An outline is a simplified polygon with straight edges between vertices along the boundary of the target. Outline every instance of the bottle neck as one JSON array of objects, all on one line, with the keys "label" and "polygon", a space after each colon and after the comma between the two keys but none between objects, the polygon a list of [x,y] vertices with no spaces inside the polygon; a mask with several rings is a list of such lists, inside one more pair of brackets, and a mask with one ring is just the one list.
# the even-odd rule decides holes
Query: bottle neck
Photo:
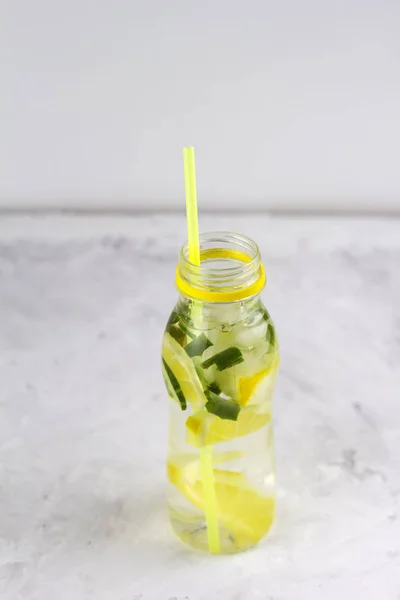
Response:
[{"label": "bottle neck", "polygon": [[260,254],[257,244],[249,238],[240,234],[224,232],[211,232],[200,235],[200,266],[189,262],[187,242],[182,248],[176,278],[177,287],[181,295],[194,300],[223,303],[241,301],[259,294],[265,284],[265,276]]}]

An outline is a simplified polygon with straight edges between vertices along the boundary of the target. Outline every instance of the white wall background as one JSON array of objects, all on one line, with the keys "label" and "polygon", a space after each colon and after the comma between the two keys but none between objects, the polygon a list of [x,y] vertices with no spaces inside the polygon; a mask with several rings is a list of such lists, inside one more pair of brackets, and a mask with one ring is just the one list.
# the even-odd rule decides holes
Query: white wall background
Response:
[{"label": "white wall background", "polygon": [[350,209],[400,210],[400,0],[389,0],[104,0],[1,0],[1,66],[0,205],[12,207],[104,207],[163,208],[183,207],[182,145],[196,146],[199,198],[203,208]]}]

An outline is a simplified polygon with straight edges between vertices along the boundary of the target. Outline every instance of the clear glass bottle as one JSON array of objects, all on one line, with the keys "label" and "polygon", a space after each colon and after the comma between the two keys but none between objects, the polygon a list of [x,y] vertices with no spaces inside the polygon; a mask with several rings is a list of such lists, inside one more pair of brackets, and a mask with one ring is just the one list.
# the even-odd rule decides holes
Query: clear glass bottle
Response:
[{"label": "clear glass bottle", "polygon": [[210,550],[210,495],[206,496],[204,466],[205,452],[209,460],[212,487],[211,491],[218,544],[214,551],[225,553],[237,552],[254,546],[269,530],[273,522],[275,505],[275,476],[272,419],[272,397],[279,364],[279,350],[274,325],[259,295],[266,281],[258,247],[252,240],[240,234],[215,232],[200,235],[200,267],[189,263],[187,243],[182,248],[176,276],[177,286],[180,296],[167,324],[162,343],[162,367],[170,402],[170,427],[168,457],[168,507],[173,528],[179,537],[193,547]]}]

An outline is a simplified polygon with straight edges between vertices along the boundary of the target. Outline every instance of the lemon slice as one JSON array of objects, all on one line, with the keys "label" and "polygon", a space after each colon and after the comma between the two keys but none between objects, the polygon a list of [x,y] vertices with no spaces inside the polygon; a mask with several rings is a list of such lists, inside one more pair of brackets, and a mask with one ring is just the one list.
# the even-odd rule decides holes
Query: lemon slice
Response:
[{"label": "lemon slice", "polygon": [[269,422],[271,418],[270,412],[261,412],[258,407],[249,407],[241,410],[236,421],[221,419],[217,416],[208,413],[204,410],[199,411],[192,415],[186,420],[187,434],[187,442],[196,447],[200,447],[225,442],[238,437],[242,437],[254,432],[261,428]]},{"label": "lemon slice", "polygon": [[[202,386],[194,365],[192,361],[185,351],[175,339],[170,334],[165,333],[163,338],[162,357],[173,374],[176,379],[182,393],[186,401],[198,409],[206,404],[207,400],[204,394]],[[170,392],[171,390],[171,382],[164,368],[163,372]],[[175,392],[171,396],[178,401],[177,394]]]},{"label": "lemon slice", "polygon": [[[214,485],[217,507],[219,524],[228,530],[238,549],[243,549],[256,543],[262,538],[271,526],[274,518],[275,500],[274,496],[266,496],[253,487],[244,475],[240,472],[217,469],[213,469],[214,479]],[[181,462],[171,459],[168,463],[168,479],[198,510],[204,511],[203,485],[201,479],[200,460],[190,462],[187,466],[183,467]]]},{"label": "lemon slice", "polygon": [[237,401],[242,406],[253,405],[257,404],[262,405],[267,402],[271,402],[279,365],[279,353],[275,353],[275,356],[268,366],[268,367],[257,372],[250,376],[238,377],[238,386]]},{"label": "lemon slice", "polygon": [[241,406],[245,406],[248,404],[249,400],[258,384],[268,373],[268,369],[264,369],[249,377],[240,377],[238,381],[238,402]]}]

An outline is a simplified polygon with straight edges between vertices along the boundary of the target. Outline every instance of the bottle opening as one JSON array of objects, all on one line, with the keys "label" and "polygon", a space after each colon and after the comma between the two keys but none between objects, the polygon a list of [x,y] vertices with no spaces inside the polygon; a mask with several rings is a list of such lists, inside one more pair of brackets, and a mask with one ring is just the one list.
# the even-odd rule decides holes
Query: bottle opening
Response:
[{"label": "bottle opening", "polygon": [[195,299],[212,302],[227,302],[238,301],[258,294],[263,288],[265,284],[265,275],[258,246],[253,240],[241,234],[226,232],[210,232],[199,235],[200,253],[201,264],[197,265],[190,262],[188,256],[188,246],[186,242],[181,250],[176,279],[177,288],[182,295]]}]

